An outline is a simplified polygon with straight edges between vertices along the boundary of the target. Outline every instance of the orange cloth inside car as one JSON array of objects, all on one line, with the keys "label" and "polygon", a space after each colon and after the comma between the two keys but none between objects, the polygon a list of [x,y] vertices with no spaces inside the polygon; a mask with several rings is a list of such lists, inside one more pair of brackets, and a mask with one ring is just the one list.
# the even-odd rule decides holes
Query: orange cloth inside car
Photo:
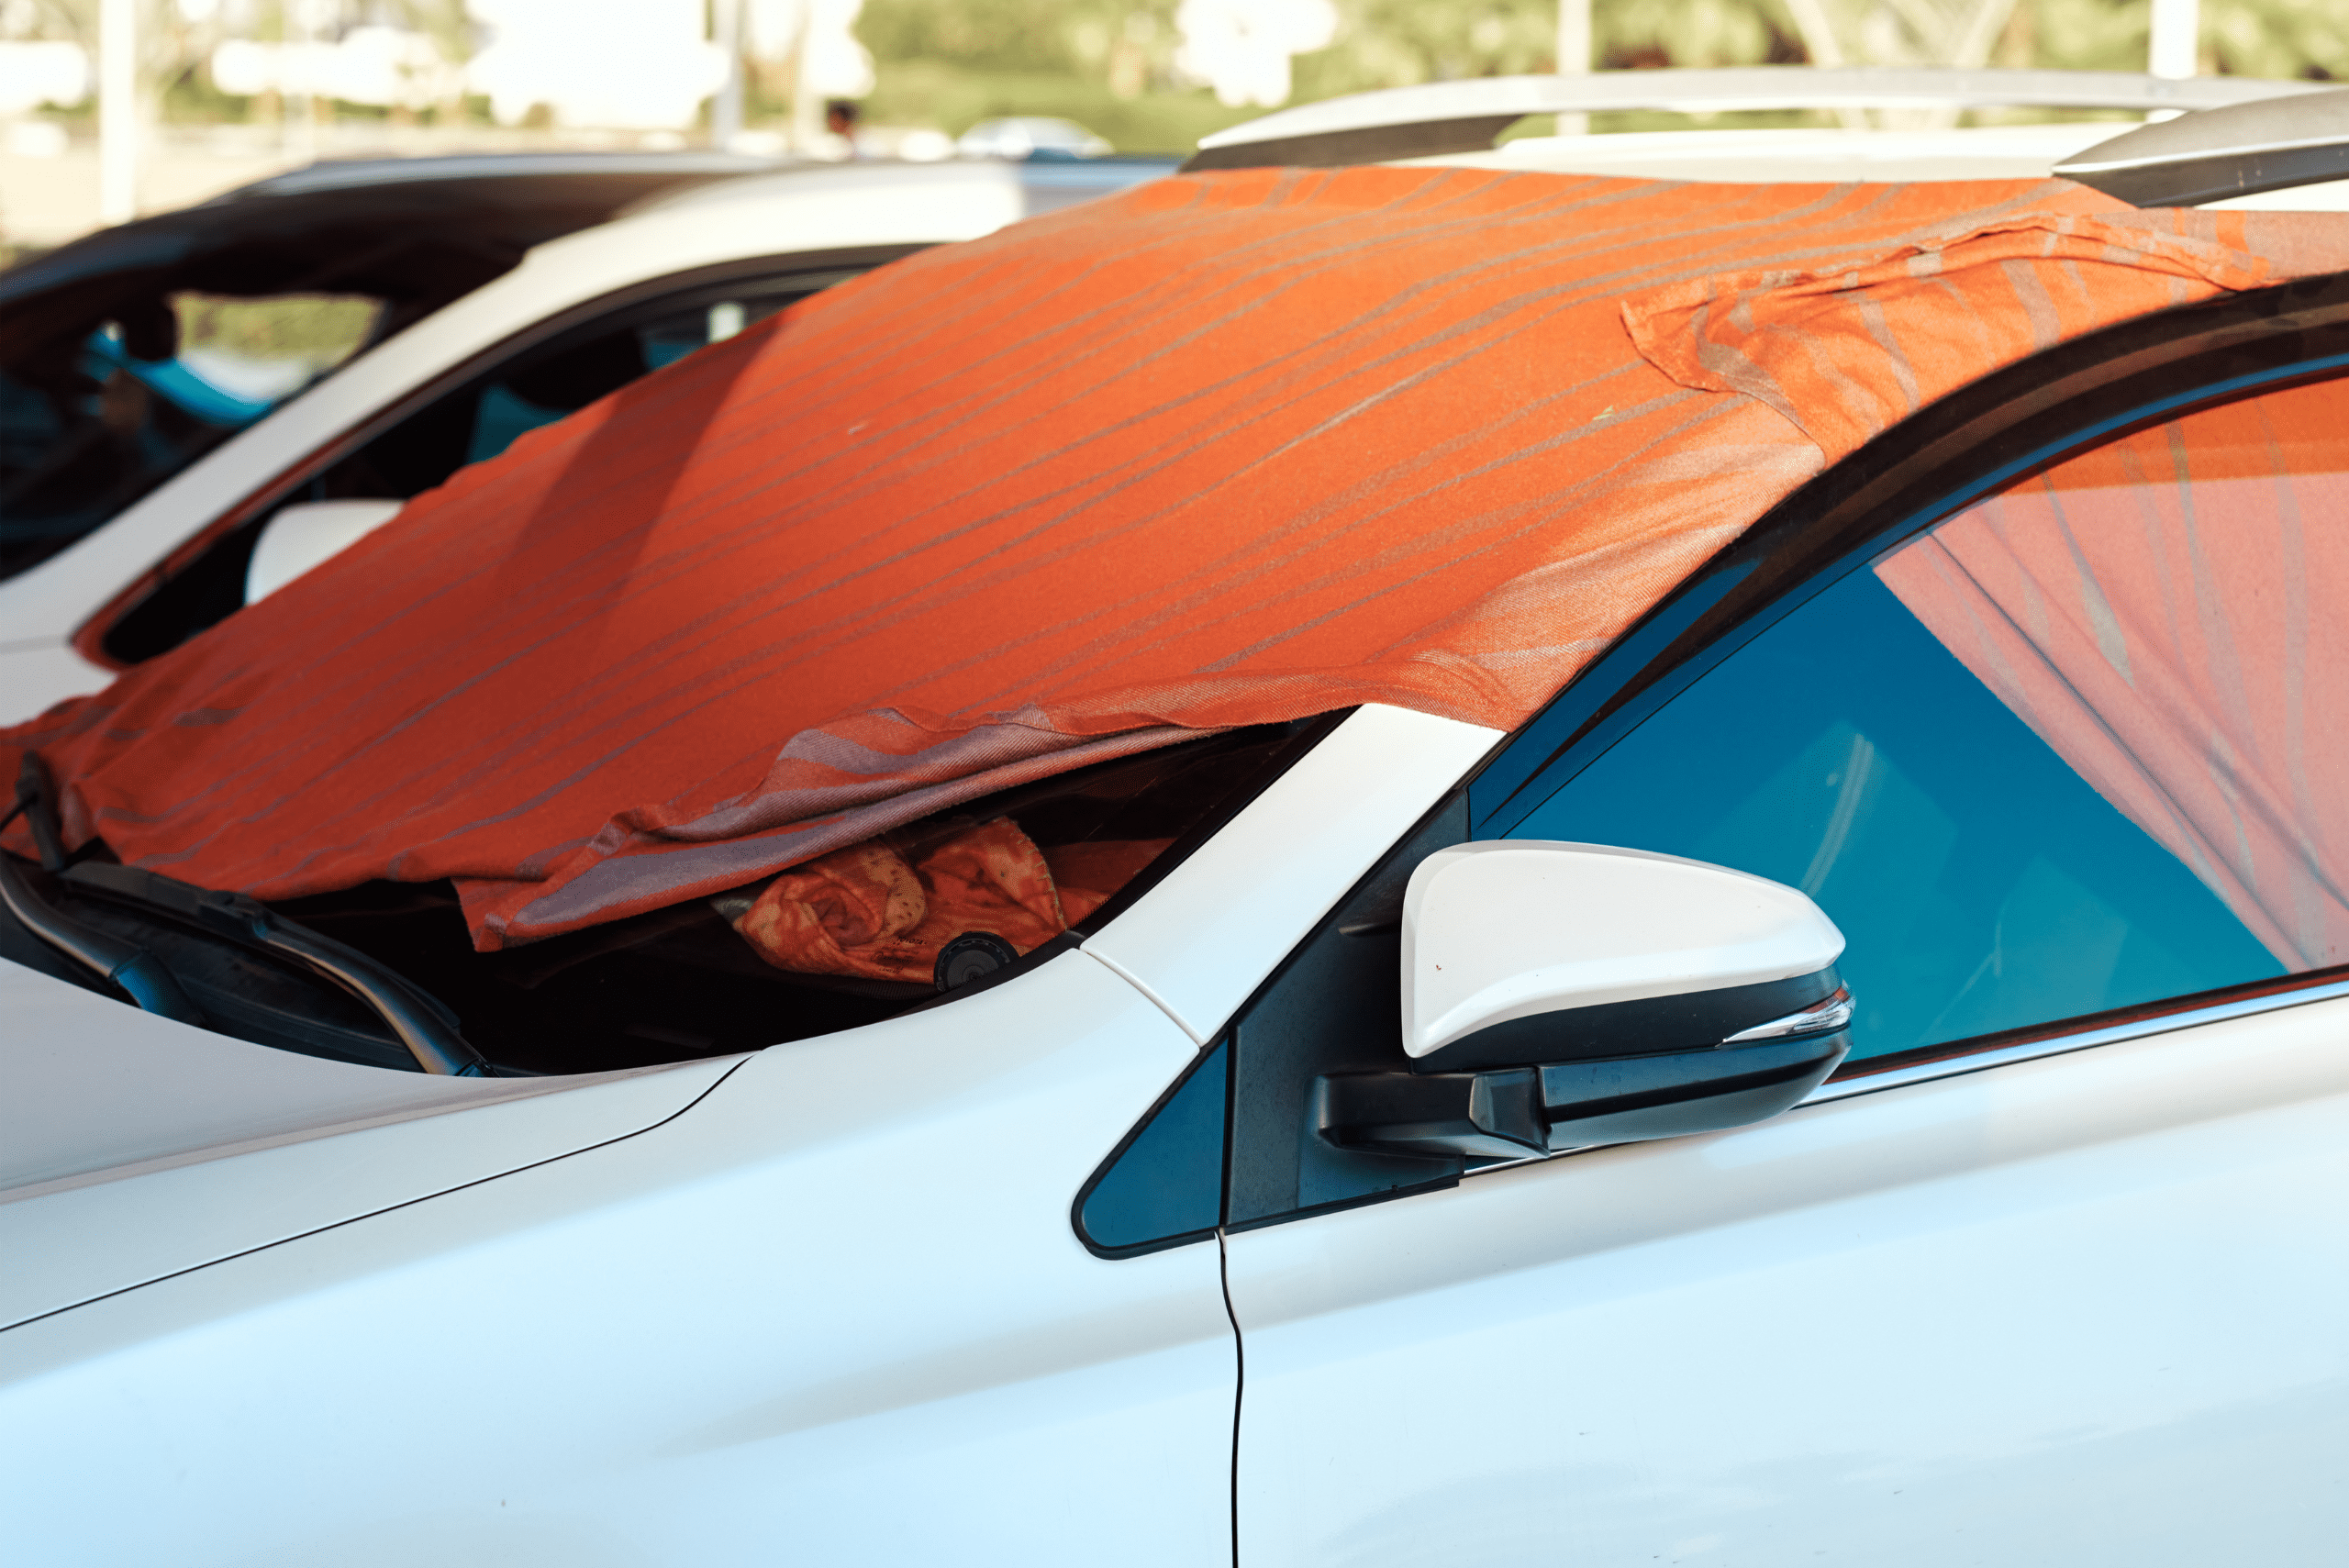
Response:
[{"label": "orange cloth inside car", "polygon": [[1523,720],[1660,596],[1834,455],[1912,408],[2042,344],[2150,309],[2349,261],[2349,220],[2327,216],[2138,211],[2065,182],[1714,186],[1453,168],[1242,171],[1167,179],[878,269],[654,373],[456,476],[347,552],[174,651],[0,738],[0,768],[36,746],[62,783],[69,836],[195,883],[281,899],[381,879],[455,881],[477,946],[491,950],[743,886],[1008,785],[1213,730],[1380,702],[1501,728]]},{"label": "orange cloth inside car", "polygon": [[1167,846],[1168,840],[1088,843],[1042,851],[1008,818],[931,832],[927,842],[897,843],[887,838],[868,840],[817,858],[774,879],[734,924],[756,951],[778,969],[931,984],[941,949],[959,937],[976,932],[998,937],[1024,955],[1093,911]]}]

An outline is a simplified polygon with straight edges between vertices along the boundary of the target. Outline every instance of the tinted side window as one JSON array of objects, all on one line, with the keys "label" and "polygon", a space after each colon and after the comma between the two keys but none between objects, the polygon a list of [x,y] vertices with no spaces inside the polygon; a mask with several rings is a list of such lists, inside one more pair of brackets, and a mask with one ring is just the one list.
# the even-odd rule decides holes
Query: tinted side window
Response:
[{"label": "tinted side window", "polygon": [[1854,1057],[1880,1055],[2332,965],[2349,959],[2349,395],[2332,382],[2239,401],[2123,438],[2020,483],[1814,597],[1748,644],[1554,792],[1510,836],[1624,844],[1731,865],[1803,888],[1837,921],[1851,943],[1842,967],[1859,1004]]},{"label": "tinted side window", "polygon": [[1098,1255],[1129,1256],[1207,1238],[1221,1221],[1228,1064],[1227,1050],[1220,1042],[1203,1052],[1081,1190],[1074,1207],[1078,1235]]},{"label": "tinted side window", "polygon": [[350,358],[374,338],[387,302],[361,295],[313,294],[235,297],[180,290],[120,310],[125,318],[33,333],[18,328],[0,356],[0,578],[17,574],[74,542]]}]

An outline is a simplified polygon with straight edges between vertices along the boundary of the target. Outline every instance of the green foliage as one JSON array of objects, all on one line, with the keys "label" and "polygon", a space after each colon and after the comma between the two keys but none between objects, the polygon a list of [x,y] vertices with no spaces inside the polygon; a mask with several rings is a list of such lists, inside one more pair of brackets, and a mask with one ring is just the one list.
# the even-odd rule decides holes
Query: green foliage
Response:
[{"label": "green foliage", "polygon": [[858,36],[881,64],[925,61],[993,73],[1063,73],[1108,81],[1116,55],[1130,52],[1141,55],[1146,74],[1163,74],[1175,37],[1173,0],[866,0],[854,27]]},{"label": "green foliage", "polygon": [[2204,67],[2236,74],[2326,79],[2349,77],[2349,11],[2337,0],[2205,0],[2203,17]]},{"label": "green foliage", "polygon": [[[931,124],[955,133],[979,118],[1015,114],[1056,114],[1087,124],[1123,150],[1183,150],[1207,132],[1262,112],[1226,109],[1173,79],[1174,0],[866,0],[857,30],[876,59],[880,84],[868,109],[874,123]],[[1337,0],[1341,20],[1335,43],[1294,60],[1295,102],[1438,80],[1548,71],[1553,67],[1555,0]],[[1795,63],[1807,58],[1786,0],[1595,0],[1596,61],[1608,68]],[[2349,79],[2349,0],[2203,0],[2203,70],[2251,75]],[[2020,0],[1991,50],[1994,65],[2143,71],[2147,43],[2148,0]],[[1819,0],[1849,59],[1891,58],[1893,34],[1923,19],[1955,27],[1978,0]]]},{"label": "green foliage", "polygon": [[1550,0],[1476,0],[1464,4],[1431,4],[1424,0],[1337,0],[1341,18],[1336,39],[1330,48],[1296,57],[1293,65],[1296,99],[1303,101],[1353,92],[1414,84],[1427,81],[1549,71],[1554,59],[1556,12]]},{"label": "green foliage", "polygon": [[1798,62],[1805,57],[1781,6],[1743,0],[1618,0],[1598,5],[1594,17],[1595,45],[1601,62],[1610,67],[1635,66],[1714,67]]},{"label": "green foliage", "polygon": [[865,0],[855,31],[875,59],[877,83],[864,108],[870,124],[928,125],[956,135],[983,118],[1042,114],[1073,119],[1104,137],[1121,151],[1188,151],[1199,137],[1263,111],[1225,109],[1211,95],[1174,81],[1174,0]]},{"label": "green foliage", "polygon": [[1073,72],[1077,63],[1068,37],[1071,7],[1058,0],[868,0],[858,18],[855,31],[878,61],[933,61],[1002,72]]},{"label": "green foliage", "polygon": [[930,126],[956,136],[982,119],[1019,115],[1052,115],[1075,121],[1101,135],[1120,151],[1187,153],[1202,136],[1264,113],[1256,107],[1228,109],[1205,90],[1145,92],[1130,98],[1118,96],[1105,83],[1069,73],[1029,73],[974,71],[947,62],[918,61],[881,64],[876,88],[864,105],[866,120],[876,125]]}]

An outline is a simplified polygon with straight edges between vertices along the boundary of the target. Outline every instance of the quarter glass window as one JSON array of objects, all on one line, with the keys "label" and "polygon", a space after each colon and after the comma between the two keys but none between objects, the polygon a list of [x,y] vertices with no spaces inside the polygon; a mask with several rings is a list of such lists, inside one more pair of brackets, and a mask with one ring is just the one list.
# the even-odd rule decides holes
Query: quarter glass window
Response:
[{"label": "quarter glass window", "polygon": [[1880,1055],[2349,962],[2349,384],[2332,382],[2243,399],[2126,436],[2018,483],[1808,600],[1564,783],[1510,834],[1652,849],[1737,867],[1804,889],[1835,919],[1850,942],[1842,967],[1858,1005],[1854,1057]]}]

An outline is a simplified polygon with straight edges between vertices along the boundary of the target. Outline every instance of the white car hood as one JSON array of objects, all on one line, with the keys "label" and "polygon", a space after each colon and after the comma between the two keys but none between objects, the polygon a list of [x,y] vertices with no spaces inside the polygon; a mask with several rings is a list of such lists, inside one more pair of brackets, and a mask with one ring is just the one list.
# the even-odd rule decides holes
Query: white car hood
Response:
[{"label": "white car hood", "polygon": [[262,1047],[158,1018],[2,960],[0,966],[0,1328],[301,1233],[638,1132],[683,1110],[743,1059],[729,1057],[618,1073],[534,1079],[454,1079],[345,1064]]}]

